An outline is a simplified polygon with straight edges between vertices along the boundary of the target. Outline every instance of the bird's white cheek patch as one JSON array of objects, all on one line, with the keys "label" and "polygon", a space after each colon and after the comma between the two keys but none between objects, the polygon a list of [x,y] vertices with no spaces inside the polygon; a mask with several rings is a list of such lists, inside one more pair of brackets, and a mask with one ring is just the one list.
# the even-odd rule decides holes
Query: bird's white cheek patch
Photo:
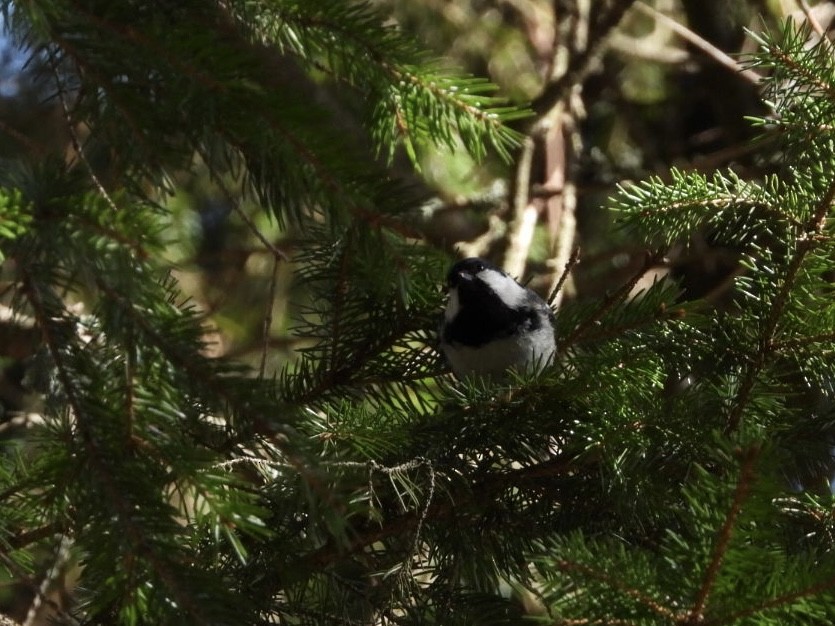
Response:
[{"label": "bird's white cheek patch", "polygon": [[527,296],[525,288],[520,285],[514,280],[508,276],[494,271],[483,271],[478,274],[478,279],[485,283],[505,304],[511,308],[521,307],[526,304],[526,300]]},{"label": "bird's white cheek patch", "polygon": [[457,287],[450,290],[447,305],[445,312],[445,318],[447,322],[451,322],[457,315],[460,312],[461,308]]}]

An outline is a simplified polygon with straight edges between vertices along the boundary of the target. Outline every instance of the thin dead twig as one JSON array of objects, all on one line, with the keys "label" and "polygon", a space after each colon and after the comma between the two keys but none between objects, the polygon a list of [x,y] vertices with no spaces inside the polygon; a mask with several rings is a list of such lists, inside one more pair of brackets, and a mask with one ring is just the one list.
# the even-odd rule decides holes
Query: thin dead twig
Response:
[{"label": "thin dead twig", "polygon": [[759,75],[752,70],[743,67],[739,62],[722,50],[715,46],[693,31],[675,20],[639,0],[634,5],[635,10],[653,19],[667,27],[678,36],[700,50],[716,62],[737,74],[743,79],[756,85],[762,80]]}]

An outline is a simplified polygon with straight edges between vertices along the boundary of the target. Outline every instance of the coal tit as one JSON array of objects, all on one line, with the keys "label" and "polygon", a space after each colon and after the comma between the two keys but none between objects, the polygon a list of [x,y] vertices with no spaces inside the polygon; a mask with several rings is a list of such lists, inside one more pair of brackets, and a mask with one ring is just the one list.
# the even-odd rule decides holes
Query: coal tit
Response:
[{"label": "coal tit", "polygon": [[458,379],[474,375],[484,378],[500,380],[509,368],[539,370],[553,359],[556,349],[552,323],[554,318],[553,312],[546,302],[531,290],[521,285],[502,270],[479,258],[468,258],[454,264],[447,275],[448,300],[440,333],[440,346]]}]

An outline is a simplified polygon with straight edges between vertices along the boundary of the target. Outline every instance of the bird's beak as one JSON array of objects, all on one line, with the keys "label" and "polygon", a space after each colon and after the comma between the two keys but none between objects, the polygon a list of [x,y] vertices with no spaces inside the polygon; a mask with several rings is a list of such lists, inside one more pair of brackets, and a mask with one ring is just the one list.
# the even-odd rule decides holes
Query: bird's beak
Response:
[{"label": "bird's beak", "polygon": [[462,282],[460,281],[468,282],[474,280],[474,275],[468,271],[462,270],[456,273],[456,277],[457,281]]}]

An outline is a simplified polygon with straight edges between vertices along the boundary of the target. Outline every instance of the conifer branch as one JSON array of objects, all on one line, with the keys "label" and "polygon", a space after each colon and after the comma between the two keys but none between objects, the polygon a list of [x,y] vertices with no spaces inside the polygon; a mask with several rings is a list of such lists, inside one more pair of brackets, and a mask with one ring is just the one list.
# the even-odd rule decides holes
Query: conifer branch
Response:
[{"label": "conifer branch", "polygon": [[116,38],[132,42],[166,63],[182,71],[184,75],[188,76],[209,89],[221,92],[225,90],[225,86],[182,56],[178,56],[170,52],[157,42],[146,36],[139,30],[132,25],[115,23],[88,10],[75,0],[71,1],[75,10],[91,22],[97,31],[106,31]]},{"label": "conifer branch", "polygon": [[215,172],[215,178],[222,192],[225,199],[245,224],[250,231],[272,255],[276,263],[280,261],[289,262],[289,256],[265,236],[243,208],[235,196],[223,181],[221,176]]},{"label": "conifer branch", "polygon": [[566,338],[558,342],[558,352],[562,353],[569,347],[581,341],[595,325],[602,318],[612,309],[628,297],[642,277],[654,266],[663,259],[663,255],[659,253],[651,253],[647,251],[641,268],[622,286],[604,299],[596,310],[588,315]]},{"label": "conifer branch", "polygon": [[[333,361],[331,367],[320,367],[319,372],[323,374],[318,381],[300,393],[289,396],[287,400],[297,404],[304,404],[322,399],[337,388],[352,386],[366,387],[377,384],[383,384],[401,381],[420,380],[429,377],[428,373],[418,371],[410,374],[398,373],[395,380],[370,373],[366,373],[362,370],[372,359],[391,347],[393,342],[410,331],[421,330],[421,325],[416,323],[416,319],[403,316],[398,319],[398,324],[387,333],[380,333],[370,338],[352,355],[350,363],[342,363],[336,366],[337,360]],[[331,335],[335,332],[331,328]]]},{"label": "conifer branch", "polygon": [[328,370],[330,376],[337,376],[340,369],[338,361],[339,350],[341,343],[341,325],[343,304],[348,287],[347,283],[348,267],[353,231],[348,231],[345,243],[340,251],[334,289],[334,297],[331,312],[332,318],[330,335],[330,363]]},{"label": "conifer branch", "polygon": [[686,310],[682,308],[669,309],[662,305],[656,309],[651,315],[622,324],[608,326],[599,329],[595,328],[591,328],[588,332],[583,333],[581,340],[584,342],[596,342],[623,337],[631,331],[643,328],[649,327],[660,322],[665,322],[673,320],[679,320],[686,316]]},{"label": "conifer branch", "polygon": [[[440,86],[430,76],[428,79],[408,71],[403,68],[395,68],[384,62],[383,67],[390,71],[393,81],[399,82],[404,81],[412,85],[418,86],[434,95],[439,100],[448,104],[455,109],[459,109],[461,113],[478,121],[486,127],[504,131],[509,138],[513,138],[514,145],[518,139],[516,133],[502,123],[502,116],[489,108],[470,103],[456,94],[460,92],[464,96],[469,95],[466,90],[453,89]],[[409,128],[401,108],[398,112],[398,119],[404,132],[408,132]],[[439,75],[436,79],[441,79]]]},{"label": "conifer branch", "polygon": [[[195,354],[182,352],[161,334],[148,317],[137,311],[133,302],[124,294],[101,279],[97,277],[95,281],[97,287],[115,303],[128,315],[131,320],[156,347],[174,364],[190,372],[197,380],[206,381],[209,373],[201,359],[195,358]],[[224,394],[225,399],[229,401],[231,405],[235,404],[232,398]]]},{"label": "conifer branch", "polygon": [[[342,40],[354,42],[365,54],[365,58],[375,64],[388,75],[392,85],[412,85],[430,93],[439,100],[457,109],[488,127],[503,128],[501,117],[489,108],[476,105],[467,101],[467,89],[445,88],[443,76],[431,74],[425,77],[409,69],[405,63],[390,62],[391,50],[384,51],[367,39],[359,37],[356,31],[348,28],[348,24],[325,19],[321,16],[301,16],[279,11],[283,19],[294,22],[306,28],[321,28],[332,33],[337,33]],[[403,109],[398,107],[395,113],[402,133],[409,134],[410,130],[406,121],[409,116],[403,115]]]},{"label": "conifer branch", "polygon": [[90,220],[86,215],[77,213],[70,215],[64,215],[56,216],[56,219],[65,220],[71,220],[75,222],[82,228],[88,231],[105,237],[129,249],[133,256],[140,261],[147,260],[150,256],[148,249],[139,242],[116,229]]},{"label": "conifer branch", "polygon": [[[358,218],[376,225],[380,225],[413,237],[415,232],[396,220],[374,213],[351,199],[356,197],[355,193],[344,185],[342,178],[328,166],[313,147],[307,145],[302,137],[272,113],[269,108],[261,107],[257,111],[268,127],[286,142],[300,159],[312,169],[318,182],[336,198],[346,200],[347,207]],[[82,7],[77,7],[79,11],[85,14],[92,22],[119,37],[123,37],[161,59],[165,63],[196,82],[209,91],[226,98],[232,95],[227,85],[179,56],[174,55],[136,29],[126,25],[120,25],[84,11]],[[249,145],[235,134],[235,129],[225,126],[215,126],[214,131],[242,153],[249,162],[254,157]],[[97,72],[82,60],[82,55],[76,51],[71,55],[78,68],[90,69],[89,76],[97,78],[98,86],[118,103],[118,99],[108,87],[109,83],[99,76]],[[63,38],[55,38],[66,52],[73,52],[73,46]],[[144,135],[137,126],[135,134],[140,138]],[[121,111],[127,115],[127,111],[124,106]],[[479,109],[480,114],[486,113]]]},{"label": "conifer branch", "polygon": [[[36,528],[21,532],[9,537],[4,540],[8,546],[14,550],[17,550],[25,548],[32,544],[38,543],[54,535],[66,533],[67,529],[62,527],[56,522],[51,522]],[[1,494],[4,501],[7,494]]]},{"label": "conifer branch", "polygon": [[786,268],[782,282],[769,310],[768,316],[761,330],[756,353],[747,370],[734,400],[733,407],[729,414],[725,429],[726,434],[736,431],[740,424],[744,411],[748,404],[758,376],[775,350],[774,338],[777,327],[796,283],[797,277],[806,257],[818,243],[817,237],[822,233],[826,221],[826,217],[835,199],[835,177],[832,178],[827,189],[820,199],[804,229],[796,234],[796,248]]},{"label": "conifer branch", "polygon": [[811,346],[817,344],[830,344],[835,341],[835,332],[830,332],[809,336],[800,336],[772,342],[772,346],[775,351],[780,351],[790,353],[797,348]]},{"label": "conifer branch", "polygon": [[143,147],[143,153],[148,159],[152,158],[155,152],[145,136],[138,121],[137,121],[127,105],[109,86],[110,84],[93,65],[87,63],[80,51],[67,39],[56,32],[53,37],[55,43],[72,62],[76,69],[77,74],[89,77],[99,90],[107,94],[108,99],[118,110],[132,132],[132,140]]},{"label": "conifer branch", "polygon": [[65,92],[66,90],[62,79],[58,70],[57,62],[54,54],[50,54],[49,60],[56,87],[56,93],[62,109],[68,133],[70,137],[73,149],[85,167],[91,180],[99,193],[113,211],[117,212],[118,208],[108,192],[104,187],[87,157],[75,128],[75,124],[70,107],[67,101]]},{"label": "conifer branch", "polygon": [[554,563],[557,568],[564,572],[571,573],[577,573],[584,577],[603,583],[612,589],[622,593],[637,601],[640,605],[644,606],[657,615],[673,622],[679,622],[679,616],[676,612],[639,589],[627,585],[613,576],[609,574],[582,563],[566,560],[561,560]]},{"label": "conifer branch", "polygon": [[562,619],[558,621],[551,622],[550,626],[640,626],[639,622],[634,622],[624,619],[614,619],[608,617],[604,619]]},{"label": "conifer branch", "polygon": [[701,622],[699,626],[722,626],[737,623],[741,620],[775,609],[791,607],[797,601],[818,596],[835,588],[835,576],[805,588],[783,594],[757,605],[719,617]]},{"label": "conifer branch", "polygon": [[701,584],[685,624],[694,625],[704,623],[704,610],[729,547],[731,539],[744,503],[749,497],[755,478],[755,466],[762,450],[761,446],[755,445],[746,449],[743,453],[739,476],[731,503],[722,526],[718,531],[711,558],[704,573]]},{"label": "conifer branch", "polygon": [[94,435],[81,399],[82,392],[72,380],[72,368],[65,361],[63,347],[53,333],[53,322],[41,290],[33,277],[25,267],[21,268],[23,288],[33,309],[33,314],[42,332],[43,338],[55,365],[56,373],[65,394],[89,462],[97,475],[97,482],[103,486],[106,495],[105,502],[110,505],[127,540],[132,544],[134,552],[144,558],[164,583],[176,602],[190,614],[197,624],[208,626],[213,622],[203,614],[199,601],[180,586],[179,579],[162,560],[157,550],[146,538],[143,530],[134,523],[134,508],[130,502],[126,502],[123,494],[115,483]]},{"label": "conifer branch", "polygon": [[[821,78],[821,76],[808,66],[802,63],[798,62],[794,55],[775,44],[771,44],[768,49],[768,53],[773,56],[775,65],[781,65],[790,70],[799,77],[806,83],[813,86],[823,95],[831,101],[835,101],[835,86]],[[829,41],[824,39],[816,45],[820,46],[824,45],[831,46]]]},{"label": "conifer branch", "polygon": [[433,503],[419,510],[411,511],[387,520],[380,526],[364,530],[358,530],[355,536],[346,546],[338,547],[328,545],[318,549],[302,557],[299,561],[288,566],[288,571],[311,571],[334,563],[360,551],[380,541],[413,532],[419,523],[441,522],[461,512],[467,504],[471,504],[477,507],[485,507],[492,503],[496,495],[504,489],[521,489],[534,487],[541,480],[563,475],[576,466],[576,460],[558,458],[548,460],[541,463],[503,472],[493,472],[469,485],[464,493],[451,493],[443,501]]},{"label": "conifer branch", "polygon": [[[53,321],[41,291],[42,287],[36,284],[36,281],[24,264],[21,268],[22,282],[22,289],[33,309],[33,314],[45,344],[55,364],[56,371],[74,418],[79,425],[79,432],[91,462],[98,471],[100,478],[107,488],[109,496],[113,498],[114,505],[121,499],[108,471],[101,465],[102,461],[95,440],[88,427],[80,396],[80,392],[72,381],[70,368],[64,361],[63,347],[54,335]],[[61,320],[57,323],[67,324],[68,320]]]}]

